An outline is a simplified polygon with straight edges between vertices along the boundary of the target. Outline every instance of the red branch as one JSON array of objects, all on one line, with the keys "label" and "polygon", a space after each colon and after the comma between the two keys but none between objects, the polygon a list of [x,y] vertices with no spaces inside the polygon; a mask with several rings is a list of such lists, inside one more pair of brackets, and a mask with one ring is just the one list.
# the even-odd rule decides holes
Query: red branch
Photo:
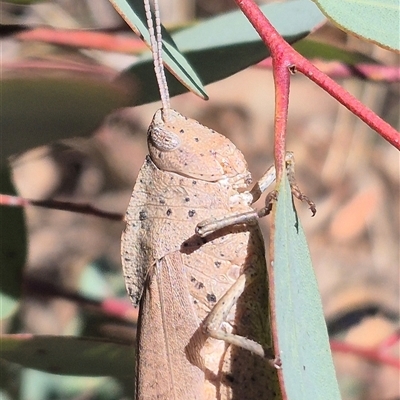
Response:
[{"label": "red branch", "polygon": [[[118,52],[128,54],[140,54],[149,48],[136,36],[133,37],[120,34],[93,31],[68,29],[67,30],[42,27],[27,30],[17,33],[13,36],[20,41],[36,41],[79,48],[87,48],[106,51]],[[400,68],[397,66],[391,66],[375,64],[361,63],[349,65],[338,61],[328,61],[319,59],[315,59],[311,62],[318,67],[322,72],[333,78],[345,78],[354,77],[376,82],[398,82],[400,79]],[[272,68],[272,61],[270,57],[257,64],[257,66]],[[16,66],[25,64],[21,63],[15,63]]]},{"label": "red branch", "polygon": [[78,213],[95,216],[111,220],[118,221],[123,221],[123,214],[117,213],[109,212],[97,209],[89,204],[78,204],[70,202],[54,200],[33,200],[27,199],[20,197],[3,194],[0,194],[0,205],[22,207],[26,207],[27,205],[31,205],[45,208],[54,209]]},{"label": "red branch", "polygon": [[331,351],[345,353],[356,355],[373,362],[384,364],[396,368],[400,370],[400,359],[387,355],[375,348],[366,348],[343,342],[334,340],[330,340]]},{"label": "red branch", "polygon": [[71,30],[55,29],[44,27],[46,28],[37,28],[17,33],[14,37],[19,40],[24,41],[36,41],[80,48],[86,48],[125,53],[132,54],[136,54],[147,50],[147,46],[138,38],[92,31],[82,30]]},{"label": "red branch", "polygon": [[[338,84],[318,69],[309,61],[292,48],[279,34],[264,15],[253,0],[235,0],[239,7],[249,20],[256,30],[265,44],[269,48],[272,59],[272,63],[275,87],[275,133],[274,148],[275,164],[277,168],[277,180],[282,176],[285,169],[284,159],[285,155],[286,128],[288,112],[288,101],[291,73],[300,72],[317,84],[362,120],[396,148],[400,150],[400,135],[397,131]],[[400,369],[400,360],[389,356],[377,348],[367,349],[344,343],[333,341],[331,343],[332,350],[355,354],[376,362],[380,362]],[[273,322],[273,335],[279,348],[279,339]],[[273,241],[274,229],[271,230],[271,251],[274,255],[274,245]],[[270,291],[273,300],[274,287],[272,279]],[[274,307],[272,307],[272,319],[275,320]],[[282,380],[281,387],[285,388]]]},{"label": "red branch", "polygon": [[90,309],[93,311],[107,315],[124,321],[137,323],[138,315],[138,310],[132,306],[130,302],[124,299],[115,298],[111,298],[100,300],[94,299],[75,291],[65,287],[57,285],[51,282],[39,279],[39,278],[28,277],[23,280],[24,293],[37,296],[52,298],[61,298],[74,303],[84,309]]},{"label": "red branch", "polygon": [[[272,57],[275,88],[275,140],[274,144],[275,148],[274,152],[275,156],[275,164],[277,168],[277,183],[280,181],[283,171],[285,171],[285,155],[286,151],[285,146],[285,142],[287,123],[289,99],[290,77],[288,66],[284,57]],[[283,56],[284,54],[279,52],[277,56]]]},{"label": "red branch", "polygon": [[378,345],[376,348],[382,352],[387,350],[394,345],[400,341],[400,329],[397,329],[395,332],[386,338],[380,343]]},{"label": "red branch", "polygon": [[[320,71],[334,79],[353,78],[361,79],[365,81],[378,82],[392,83],[400,81],[400,66],[393,66],[368,63],[349,64],[338,61],[328,61],[316,58],[311,60],[310,60]],[[256,67],[272,69],[272,60],[270,57],[256,64]]]},{"label": "red branch", "polygon": [[[253,0],[235,0],[239,7],[249,20],[269,49],[273,60],[273,64],[276,92],[276,96],[284,96],[289,90],[289,83],[287,77],[290,73],[296,70],[302,73],[322,88],[362,120],[396,148],[400,150],[400,133],[397,131],[333,80],[319,70],[309,61],[292,48],[279,34],[271,24]],[[276,119],[288,113],[279,107],[285,107],[286,103],[284,97],[280,100],[277,99],[275,113],[276,118],[275,125],[275,159],[277,167],[283,169],[283,165],[281,161],[285,156],[281,153],[285,146],[285,134],[282,135],[282,122]]]}]

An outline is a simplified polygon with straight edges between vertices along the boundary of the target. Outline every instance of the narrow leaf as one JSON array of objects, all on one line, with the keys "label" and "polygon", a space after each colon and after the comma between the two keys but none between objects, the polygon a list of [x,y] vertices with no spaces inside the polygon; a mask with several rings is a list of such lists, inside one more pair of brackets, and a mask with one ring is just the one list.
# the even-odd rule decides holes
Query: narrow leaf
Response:
[{"label": "narrow leaf", "polygon": [[97,339],[62,336],[36,336],[28,334],[1,335],[0,357],[8,361],[20,364],[22,366],[60,375],[95,376],[112,376],[120,378],[128,378],[134,376],[134,346]]},{"label": "narrow leaf", "polygon": [[[203,86],[201,81],[183,55],[179,51],[174,42],[163,26],[162,28],[163,45],[164,57],[164,64],[176,77],[186,87],[194,93],[203,98],[207,99],[208,97]],[[151,48],[150,39],[143,2],[143,0],[110,0],[114,7],[136,34],[143,39],[146,44]]]},{"label": "narrow leaf", "polygon": [[[269,56],[269,52],[255,30],[241,11],[233,11],[207,20],[189,28],[174,33],[172,37],[177,46],[197,72],[203,84],[208,84],[228,77],[264,59]],[[290,43],[300,40],[325,22],[325,18],[316,5],[308,0],[295,0],[282,3],[275,3],[262,6],[261,9],[282,36]],[[132,77],[145,85],[139,96],[131,101],[131,106],[159,100],[158,88],[155,78],[150,54],[146,54],[129,67],[121,76],[126,77]],[[168,83],[171,96],[180,94],[186,91],[185,87],[168,73],[167,76]]]},{"label": "narrow leaf", "polygon": [[[19,208],[0,205],[0,320],[9,317],[17,308],[22,289],[22,272],[25,264],[27,243],[26,234],[26,228],[23,210]],[[10,172],[9,168],[2,168],[0,171],[0,193],[15,195],[16,193],[11,181]]]},{"label": "narrow leaf", "polygon": [[279,194],[275,212],[275,229],[271,243],[274,250],[272,254],[271,272],[274,287],[273,300],[275,304],[275,324],[277,336],[275,341],[277,346],[276,352],[281,357],[282,365],[282,375],[287,398],[291,400],[339,400],[340,396],[331,355],[328,336],[321,302],[305,236],[293,204],[290,187],[286,175],[279,185]]},{"label": "narrow leaf", "polygon": [[353,51],[334,45],[309,39],[304,39],[294,44],[293,46],[300,54],[309,59],[319,59],[327,61],[337,61],[352,66],[362,63],[375,64],[379,64],[377,60],[362,53],[361,52]]},{"label": "narrow leaf", "polygon": [[[127,105],[128,91],[131,87],[122,81],[118,84],[106,80],[101,74],[89,73],[85,74],[64,70],[61,77],[60,68],[55,65],[53,69],[36,70],[28,67],[19,72],[15,72],[11,74],[4,72],[1,78],[1,116],[0,120],[1,140],[1,150],[0,165],[5,165],[9,156],[60,139],[91,133],[101,122],[106,115],[116,108]],[[130,98],[135,97],[132,89],[129,93]]]}]

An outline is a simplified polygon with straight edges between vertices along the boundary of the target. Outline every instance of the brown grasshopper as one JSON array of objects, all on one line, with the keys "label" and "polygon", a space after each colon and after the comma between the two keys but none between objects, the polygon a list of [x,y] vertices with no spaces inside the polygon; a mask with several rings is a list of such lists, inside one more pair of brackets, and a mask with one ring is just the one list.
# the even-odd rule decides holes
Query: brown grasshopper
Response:
[{"label": "brown grasshopper", "polygon": [[263,238],[256,219],[269,211],[255,212],[250,206],[275,178],[275,170],[271,168],[251,191],[245,191],[252,180],[244,156],[226,137],[169,108],[167,90],[160,57],[160,41],[155,42],[149,4],[146,8],[152,40],[153,55],[164,108],[155,113],[147,133],[149,153],[139,173],[126,214],[126,227],[122,237],[122,262],[127,289],[134,305],[140,305],[136,373],[136,399],[193,400],[211,400],[282,399],[277,370],[269,364],[274,355],[269,316],[268,280]]},{"label": "brown grasshopper", "polygon": [[140,304],[137,371],[137,399],[280,399],[280,393],[276,370],[263,358],[252,352],[264,355],[264,348],[273,351],[268,312],[268,284],[263,241],[258,225],[240,224],[224,227],[203,237],[196,233],[196,226],[205,220],[218,220],[228,215],[247,215],[255,213],[250,206],[253,197],[250,192],[240,193],[249,184],[250,176],[243,155],[227,138],[170,109],[168,122],[163,120],[162,109],[155,114],[148,132],[149,154],[138,176],[126,215],[126,228],[122,238],[122,257],[127,288],[134,304]]}]

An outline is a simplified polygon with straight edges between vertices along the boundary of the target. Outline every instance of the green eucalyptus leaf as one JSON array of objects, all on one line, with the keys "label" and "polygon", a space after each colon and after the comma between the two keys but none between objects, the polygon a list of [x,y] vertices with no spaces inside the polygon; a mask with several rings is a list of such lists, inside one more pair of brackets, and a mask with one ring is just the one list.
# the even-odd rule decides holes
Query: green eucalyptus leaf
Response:
[{"label": "green eucalyptus leaf", "polygon": [[377,64],[379,63],[375,59],[357,51],[352,51],[330,44],[308,39],[304,39],[294,44],[293,46],[300,54],[309,59],[321,59],[327,61],[336,61],[344,63],[348,65],[354,66],[360,63]]},{"label": "green eucalyptus leaf", "polygon": [[87,399],[104,400],[119,399],[123,398],[123,393],[115,378],[107,377],[65,376],[51,374],[36,370],[30,369],[24,369],[22,372],[20,400],[40,400],[61,399],[65,400],[80,399]]},{"label": "green eucalyptus leaf", "polygon": [[[50,66],[47,70],[39,71],[27,68],[20,73],[9,74],[4,71],[1,81],[1,117],[0,121],[1,137],[1,154],[0,165],[5,165],[9,156],[59,139],[91,133],[101,122],[106,115],[116,108],[126,105],[130,86],[122,82],[118,84],[109,82],[102,76],[80,74],[72,71],[57,72],[57,66],[52,70]],[[130,89],[129,93],[130,97],[134,91]]]},{"label": "green eucalyptus leaf", "polygon": [[54,374],[84,376],[111,376],[121,378],[134,377],[135,350],[134,346],[121,343],[117,343],[100,339],[63,336],[36,336],[29,334],[0,335],[0,357],[10,362],[16,363],[28,368],[36,369]]},{"label": "green eucalyptus leaf", "polygon": [[273,279],[275,311],[274,316],[277,336],[275,340],[276,350],[282,361],[282,373],[287,398],[291,400],[341,400],[331,354],[328,335],[323,313],[322,306],[305,236],[294,206],[290,187],[286,176],[281,181],[278,188],[279,192],[274,214],[273,253],[271,267],[271,274]]},{"label": "green eucalyptus leaf", "polygon": [[399,0],[378,0],[370,1],[348,0],[314,0],[315,2],[329,19],[345,31],[349,32],[387,48],[400,51],[400,5]]},{"label": "green eucalyptus leaf", "polygon": [[[241,11],[233,11],[210,19],[193,26],[174,33],[172,37],[177,46],[197,72],[203,84],[208,84],[228,77],[264,59],[269,56],[269,52],[255,30]],[[325,22],[325,18],[314,3],[308,0],[295,0],[282,3],[278,3],[261,6],[261,9],[282,36],[290,43],[300,40]],[[152,65],[152,59],[149,53],[140,58],[123,73],[122,77],[133,77],[144,85],[137,98],[131,100],[132,105],[146,103],[158,100],[159,92]],[[167,73],[167,79],[171,96],[185,92],[186,88],[179,82]]]},{"label": "green eucalyptus leaf", "polygon": [[[201,81],[183,55],[179,51],[171,37],[163,26],[162,28],[163,60],[168,69],[171,71],[182,84],[194,93],[203,98],[208,99]],[[150,38],[144,7],[143,0],[109,0],[115,8],[128,24],[143,41],[151,48]]]},{"label": "green eucalyptus leaf", "polygon": [[[115,82],[110,83],[104,73],[97,74],[86,70],[81,73],[69,69],[68,65],[43,68],[27,68],[12,72],[4,70],[1,82],[2,88],[0,129],[2,133],[2,157],[0,161],[3,166],[9,156],[46,143],[68,137],[90,133],[98,126],[106,114],[119,107],[141,104],[159,100],[159,92],[155,77],[151,55],[148,53],[139,60]],[[204,83],[210,83],[227,77],[267,57],[269,53],[253,28],[241,12],[237,11],[216,17],[175,33],[172,40],[165,31],[165,47],[172,46],[176,43],[196,70]],[[286,3],[263,6],[262,9],[286,40],[293,42],[305,36],[311,31],[324,22],[325,18],[316,6],[308,0],[294,0]],[[183,92],[187,89],[166,71],[171,95],[175,95]],[[190,68],[177,56],[173,57],[178,66],[174,73],[180,74],[181,68],[191,76]],[[147,36],[147,29],[142,26],[143,35]],[[143,7],[140,0],[142,13],[139,19],[143,20]],[[133,12],[126,1],[127,11]],[[139,0],[129,2],[129,5],[136,4]]]},{"label": "green eucalyptus leaf", "polygon": [[[27,245],[25,220],[22,208],[3,205],[0,205],[0,319],[6,318],[13,314],[17,309],[22,288],[22,273],[26,259],[26,253]],[[9,168],[5,167],[0,169],[0,193],[3,194],[15,195],[16,193],[11,180]]]}]

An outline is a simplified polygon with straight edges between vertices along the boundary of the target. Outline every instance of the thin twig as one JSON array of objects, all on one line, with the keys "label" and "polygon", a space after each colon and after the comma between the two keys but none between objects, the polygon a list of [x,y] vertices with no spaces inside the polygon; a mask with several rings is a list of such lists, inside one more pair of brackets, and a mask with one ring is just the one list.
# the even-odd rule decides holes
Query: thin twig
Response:
[{"label": "thin twig", "polygon": [[10,206],[17,207],[25,207],[29,205],[51,209],[54,209],[90,215],[111,220],[118,221],[123,221],[123,214],[110,212],[97,209],[89,204],[79,204],[70,202],[54,200],[34,200],[26,199],[21,197],[8,195],[4,194],[0,194],[0,205]]},{"label": "thin twig", "polygon": [[386,338],[380,343],[375,348],[381,352],[388,350],[391,347],[400,341],[400,328],[399,328],[392,334]]},{"label": "thin twig", "polygon": [[136,54],[141,53],[147,50],[147,46],[137,37],[129,37],[112,33],[100,32],[83,30],[63,29],[57,29],[45,27],[40,27],[19,32],[13,36],[18,40],[25,41],[36,41],[61,45],[80,48],[86,48],[130,54]]},{"label": "thin twig", "polygon": [[53,283],[30,277],[29,278],[25,278],[23,282],[24,292],[31,295],[36,295],[53,298],[61,298],[73,302],[81,307],[92,308],[92,309],[102,313],[127,322],[137,321],[137,310],[132,308],[131,304],[127,301],[115,298],[111,298],[102,300],[96,300],[85,296],[73,290],[60,286],[56,285]]},{"label": "thin twig", "polygon": [[[337,61],[328,61],[317,58],[315,59],[309,59],[313,64],[324,73],[332,78],[338,79],[355,78],[370,82],[389,83],[400,82],[400,66],[394,66],[375,64],[364,63],[354,64],[348,64]],[[256,67],[263,68],[272,69],[272,58],[268,58],[256,64]]]},{"label": "thin twig", "polygon": [[384,364],[396,368],[400,370],[400,359],[384,354],[380,351],[375,348],[364,348],[356,345],[334,340],[331,340],[330,343],[332,351],[350,354],[358,356],[373,362]]},{"label": "thin twig", "polygon": [[[12,37],[22,41],[33,41],[42,42],[81,48],[86,48],[130,54],[141,54],[149,48],[136,36],[131,37],[121,34],[102,32],[68,29],[68,30],[43,27],[39,28],[29,29],[17,33]],[[368,63],[347,64],[339,61],[331,61],[320,58],[309,60],[324,73],[332,78],[356,78],[376,82],[387,82],[391,83],[400,81],[400,67],[393,65],[393,66]],[[270,57],[255,65],[261,67],[272,68],[272,61]],[[26,65],[23,63],[8,64],[8,68],[21,67]],[[39,68],[42,64],[44,69],[47,64],[36,62],[33,66]],[[64,63],[62,68],[68,68]]]},{"label": "thin twig", "polygon": [[[338,84],[318,69],[309,61],[292,48],[278,33],[253,0],[235,0],[242,11],[252,24],[264,42],[269,48],[273,61],[273,66],[274,70],[285,68],[293,72],[298,71],[302,73],[322,88],[362,120],[396,148],[400,150],[400,134],[396,130]],[[280,153],[284,143],[285,139],[278,130],[275,136],[275,147]],[[275,86],[282,85],[281,93],[288,92],[286,80],[275,80]],[[281,159],[284,154],[275,154],[276,161]],[[276,117],[284,113],[276,110],[276,111]],[[276,165],[279,169],[280,162]]]}]

